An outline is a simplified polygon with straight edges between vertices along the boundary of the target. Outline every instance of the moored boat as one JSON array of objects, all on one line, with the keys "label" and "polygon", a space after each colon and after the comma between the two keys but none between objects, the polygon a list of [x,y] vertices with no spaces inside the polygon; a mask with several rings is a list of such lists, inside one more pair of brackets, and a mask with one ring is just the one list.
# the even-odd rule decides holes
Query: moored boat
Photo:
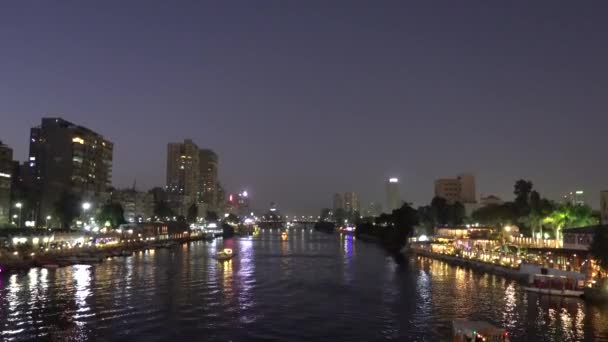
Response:
[{"label": "moored boat", "polygon": [[522,287],[527,291],[542,294],[558,296],[581,297],[584,293],[583,287],[579,285],[577,280],[563,276],[535,274],[532,283],[528,286]]}]

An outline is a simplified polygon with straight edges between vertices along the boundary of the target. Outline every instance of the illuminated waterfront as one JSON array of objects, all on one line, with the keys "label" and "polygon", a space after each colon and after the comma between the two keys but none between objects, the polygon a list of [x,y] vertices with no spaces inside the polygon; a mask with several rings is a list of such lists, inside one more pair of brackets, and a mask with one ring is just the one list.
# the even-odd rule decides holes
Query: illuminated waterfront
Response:
[{"label": "illuminated waterfront", "polygon": [[[413,259],[408,265],[399,267],[374,245],[357,241],[351,236],[327,235],[306,230],[292,229],[284,242],[278,230],[262,230],[260,237],[185,244],[175,250],[148,250],[127,258],[114,258],[96,266],[75,266],[49,270],[36,268],[21,274],[0,276],[0,327],[2,339],[55,338],[73,340],[110,340],[123,339],[148,341],[174,339],[233,340],[375,340],[382,339],[435,341],[449,338],[451,319],[462,318],[487,320],[509,329],[514,340],[555,341],[608,339],[608,307],[592,306],[580,300],[542,297],[524,292],[516,282],[494,275],[480,273],[424,258]],[[223,247],[233,248],[237,255],[233,260],[222,264],[211,258]]]}]

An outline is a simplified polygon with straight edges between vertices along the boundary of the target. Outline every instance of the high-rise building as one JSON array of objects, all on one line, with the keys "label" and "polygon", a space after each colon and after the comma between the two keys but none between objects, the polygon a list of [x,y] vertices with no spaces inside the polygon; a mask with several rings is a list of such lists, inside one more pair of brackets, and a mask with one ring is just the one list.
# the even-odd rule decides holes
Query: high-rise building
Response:
[{"label": "high-rise building", "polygon": [[35,211],[36,221],[41,222],[42,218],[52,214],[55,203],[65,191],[80,196],[83,201],[91,202],[95,207],[109,199],[108,189],[111,181],[113,148],[113,144],[101,135],[85,127],[74,124],[60,118],[43,118],[40,126],[31,129],[29,163],[34,186],[39,197]]},{"label": "high-rise building", "polygon": [[460,199],[462,203],[477,203],[476,192],[476,184],[474,175],[470,174],[461,174],[456,177],[460,183],[460,187],[461,191],[460,195]]},{"label": "high-rise building", "polygon": [[354,192],[345,192],[343,196],[343,207],[346,212],[351,213],[356,212],[360,212],[360,208],[359,201],[357,194]]},{"label": "high-rise building", "polygon": [[200,187],[200,165],[199,161],[200,155],[200,151],[197,145],[191,139],[187,139],[182,143],[169,143],[167,149],[167,160],[166,187],[170,204],[173,209],[180,215],[186,215],[188,209],[193,203],[197,203],[201,194]]},{"label": "high-rise building", "polygon": [[450,203],[459,202],[463,204],[471,204],[476,203],[476,195],[475,176],[468,174],[462,174],[454,178],[444,178],[435,180],[435,196],[446,199]]},{"label": "high-rise building", "polygon": [[200,175],[200,188],[202,193],[201,200],[205,205],[206,209],[216,211],[218,208],[218,156],[214,151],[207,149],[203,149],[199,151]]},{"label": "high-rise building", "polygon": [[392,177],[387,181],[386,186],[387,208],[387,212],[391,212],[394,210],[399,208],[401,204],[401,200],[399,194],[399,182],[398,178]]},{"label": "high-rise building", "polygon": [[343,195],[339,193],[335,193],[333,196],[333,210],[334,212],[339,209],[344,209],[344,199]]},{"label": "high-rise building", "polygon": [[111,195],[112,202],[120,203],[123,209],[124,217],[127,222],[139,222],[144,221],[153,216],[154,206],[154,194],[151,192],[143,192],[137,191],[134,187],[129,189],[114,190]]},{"label": "high-rise building", "polygon": [[604,224],[608,224],[608,190],[605,190],[600,192],[600,203],[601,223]]},{"label": "high-rise building", "polygon": [[12,153],[12,149],[0,141],[0,224],[8,223],[10,219],[11,199],[11,189],[14,165]]},{"label": "high-rise building", "polygon": [[568,193],[567,193],[563,196],[564,202],[569,203],[573,205],[584,205],[586,204],[584,196],[584,191],[582,190],[578,190],[576,191],[572,191]]},{"label": "high-rise building", "polygon": [[461,185],[458,179],[454,178],[444,178],[435,180],[435,196],[443,198],[449,202],[452,203],[460,201]]}]

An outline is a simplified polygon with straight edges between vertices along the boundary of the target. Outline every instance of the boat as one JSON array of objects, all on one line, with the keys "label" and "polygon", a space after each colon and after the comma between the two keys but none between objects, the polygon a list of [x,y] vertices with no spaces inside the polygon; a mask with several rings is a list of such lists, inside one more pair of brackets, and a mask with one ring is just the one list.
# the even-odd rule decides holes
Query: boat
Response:
[{"label": "boat", "polygon": [[497,327],[485,321],[454,320],[452,323],[452,327],[453,341],[456,342],[482,341],[503,342],[509,342],[509,334],[505,329]]},{"label": "boat", "polygon": [[522,287],[527,291],[542,294],[559,296],[580,297],[585,293],[583,287],[579,285],[576,279],[563,276],[535,274],[532,283],[528,286]]},{"label": "boat", "polygon": [[224,248],[223,250],[217,253],[216,258],[219,261],[225,261],[229,260],[233,258],[235,254],[233,253],[232,249],[228,248]]}]

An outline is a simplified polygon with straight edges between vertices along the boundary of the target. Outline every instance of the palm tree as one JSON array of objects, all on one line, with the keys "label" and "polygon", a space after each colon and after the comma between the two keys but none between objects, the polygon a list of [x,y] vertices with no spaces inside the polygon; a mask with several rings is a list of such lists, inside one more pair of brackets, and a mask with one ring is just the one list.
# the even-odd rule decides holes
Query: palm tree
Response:
[{"label": "palm tree", "polygon": [[572,228],[596,224],[598,220],[593,215],[592,209],[588,206],[584,205],[574,205],[567,203],[560,206],[543,219],[543,223],[549,224],[555,230],[555,238],[559,240],[561,231],[565,228]]}]

